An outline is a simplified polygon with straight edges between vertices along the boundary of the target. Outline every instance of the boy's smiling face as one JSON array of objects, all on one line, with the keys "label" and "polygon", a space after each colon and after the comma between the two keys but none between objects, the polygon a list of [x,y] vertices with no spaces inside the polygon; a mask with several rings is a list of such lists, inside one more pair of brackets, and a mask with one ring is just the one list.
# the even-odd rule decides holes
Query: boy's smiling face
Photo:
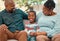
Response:
[{"label": "boy's smiling face", "polygon": [[36,17],[34,13],[35,12],[29,12],[28,14],[28,18],[30,22],[30,23],[34,23],[35,21]]}]

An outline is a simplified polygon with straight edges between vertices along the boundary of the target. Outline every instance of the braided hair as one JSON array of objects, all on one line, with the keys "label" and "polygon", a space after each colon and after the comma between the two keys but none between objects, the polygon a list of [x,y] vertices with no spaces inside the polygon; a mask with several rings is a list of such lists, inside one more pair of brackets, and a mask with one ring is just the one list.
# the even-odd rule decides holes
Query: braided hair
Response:
[{"label": "braided hair", "polygon": [[50,9],[54,9],[55,7],[55,2],[52,0],[47,0],[44,4],[44,6]]}]

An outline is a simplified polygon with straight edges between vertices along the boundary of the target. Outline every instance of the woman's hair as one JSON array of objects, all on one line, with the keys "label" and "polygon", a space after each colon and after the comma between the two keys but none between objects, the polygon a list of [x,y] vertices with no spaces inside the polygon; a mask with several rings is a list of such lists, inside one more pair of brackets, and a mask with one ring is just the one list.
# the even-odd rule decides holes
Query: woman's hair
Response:
[{"label": "woman's hair", "polygon": [[30,11],[27,13],[33,12],[35,16],[35,23],[36,21],[36,12],[34,11]]},{"label": "woman's hair", "polygon": [[44,4],[44,6],[50,9],[54,9],[55,7],[55,2],[52,0],[47,0]]}]

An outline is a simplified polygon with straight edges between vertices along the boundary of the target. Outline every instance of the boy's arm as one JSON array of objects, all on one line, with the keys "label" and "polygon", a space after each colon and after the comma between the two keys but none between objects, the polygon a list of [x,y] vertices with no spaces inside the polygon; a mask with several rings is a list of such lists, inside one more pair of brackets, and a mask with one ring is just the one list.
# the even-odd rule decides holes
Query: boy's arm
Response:
[{"label": "boy's arm", "polygon": [[24,31],[26,31],[27,33],[28,29],[26,27]]}]

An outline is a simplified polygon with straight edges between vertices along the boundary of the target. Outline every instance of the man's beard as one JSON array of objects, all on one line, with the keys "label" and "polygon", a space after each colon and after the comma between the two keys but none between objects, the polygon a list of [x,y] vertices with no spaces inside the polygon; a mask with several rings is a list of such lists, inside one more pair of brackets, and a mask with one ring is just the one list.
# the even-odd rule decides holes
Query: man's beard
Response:
[{"label": "man's beard", "polygon": [[9,9],[9,13],[13,13],[15,10],[15,8],[14,8],[10,10]]}]

